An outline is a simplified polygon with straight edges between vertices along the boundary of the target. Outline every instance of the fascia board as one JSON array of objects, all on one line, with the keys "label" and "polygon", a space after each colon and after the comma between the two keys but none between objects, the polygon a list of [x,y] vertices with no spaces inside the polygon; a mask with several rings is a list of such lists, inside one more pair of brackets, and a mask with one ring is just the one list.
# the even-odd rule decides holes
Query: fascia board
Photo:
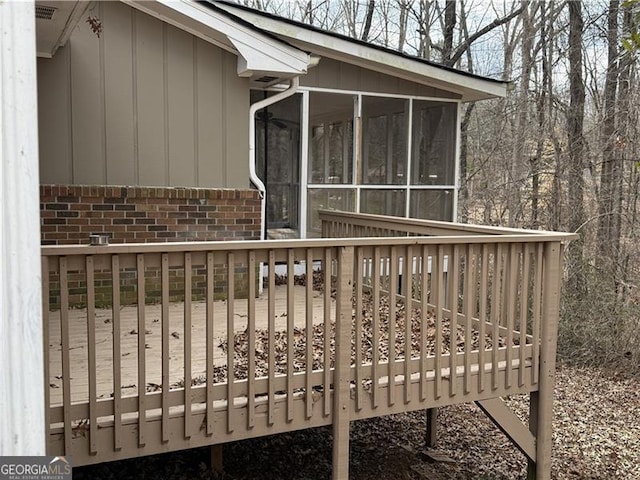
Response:
[{"label": "fascia board", "polygon": [[463,101],[469,101],[506,96],[507,84],[489,81],[465,75],[400,56],[312,30],[302,28],[248,11],[235,8],[229,4],[219,3],[220,7],[269,32],[283,37],[299,48],[331,58],[362,66],[384,73],[408,80],[441,88],[461,96]]},{"label": "fascia board", "polygon": [[275,73],[296,74],[305,74],[311,59],[309,54],[268,36],[239,24],[226,16],[189,0],[159,0],[155,1],[137,0],[121,0],[130,6],[227,50],[239,55],[238,64],[238,73],[243,76],[251,76],[253,71],[266,71]]},{"label": "fascia board", "polygon": [[65,45],[71,36],[76,26],[79,22],[84,14],[86,10],[89,5],[90,1],[83,0],[76,3],[72,12],[62,32],[60,37],[51,54],[53,56],[58,48]]}]

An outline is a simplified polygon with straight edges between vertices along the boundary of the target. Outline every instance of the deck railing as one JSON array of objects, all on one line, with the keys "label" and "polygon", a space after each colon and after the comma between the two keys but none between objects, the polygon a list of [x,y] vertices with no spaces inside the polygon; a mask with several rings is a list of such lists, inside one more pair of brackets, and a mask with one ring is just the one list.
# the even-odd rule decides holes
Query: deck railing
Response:
[{"label": "deck railing", "polygon": [[[389,225],[375,226],[357,224],[374,218],[323,213],[324,233],[334,236],[366,234],[370,237],[309,240],[110,245],[106,246],[55,246],[42,248],[49,453],[72,455],[78,465],[198,446],[333,423],[336,458],[348,442],[348,424],[355,419],[538,390],[543,382],[551,381],[555,349],[562,242],[571,237],[562,234],[509,232],[464,231],[452,225],[421,224],[431,236],[443,231],[447,236],[373,237],[374,229],[387,235],[401,235],[403,229],[394,218],[395,234]],[[121,301],[125,273],[134,277],[136,305],[126,306]],[[170,302],[170,278],[182,279],[182,303]],[[96,288],[111,287],[111,299],[96,306]],[[159,296],[150,299],[146,286],[159,276]],[[192,293],[204,277],[206,293],[201,300]],[[334,477],[344,478],[344,459],[334,464]],[[404,219],[410,234],[419,235],[418,224]],[[70,292],[69,279],[83,280]],[[259,281],[264,281],[265,293],[258,294]]]}]

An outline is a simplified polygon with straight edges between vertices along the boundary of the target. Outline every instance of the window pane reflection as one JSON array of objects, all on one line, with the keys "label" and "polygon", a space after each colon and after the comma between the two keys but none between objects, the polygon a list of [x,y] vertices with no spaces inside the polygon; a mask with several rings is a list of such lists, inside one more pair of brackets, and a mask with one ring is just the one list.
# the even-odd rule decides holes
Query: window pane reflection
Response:
[{"label": "window pane reflection", "polygon": [[401,216],[405,216],[405,200],[406,190],[385,190],[363,189],[360,195],[361,212],[382,215]]},{"label": "window pane reflection", "polygon": [[453,221],[453,190],[415,190],[411,192],[410,205],[410,217],[415,218],[431,220],[448,221]]},{"label": "window pane reflection", "polygon": [[363,97],[362,101],[363,135],[363,155],[362,184],[396,185],[406,183],[405,173],[406,169],[407,122],[408,100],[402,99],[371,97]]},{"label": "window pane reflection", "polygon": [[411,185],[453,185],[455,172],[455,149],[457,104],[449,103],[415,100],[413,106],[413,115]]},{"label": "window pane reflection", "polygon": [[354,191],[351,189],[315,188],[308,188],[308,203],[307,207],[308,215],[308,224],[307,229],[309,237],[319,237],[321,232],[321,224],[318,211],[324,209],[329,209],[347,211],[354,211]]}]

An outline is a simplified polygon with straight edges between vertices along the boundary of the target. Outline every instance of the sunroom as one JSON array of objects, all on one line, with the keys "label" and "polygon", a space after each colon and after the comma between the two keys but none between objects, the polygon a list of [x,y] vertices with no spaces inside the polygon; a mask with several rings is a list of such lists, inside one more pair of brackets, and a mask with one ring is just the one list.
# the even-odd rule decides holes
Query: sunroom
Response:
[{"label": "sunroom", "polygon": [[[257,171],[266,188],[266,226],[268,238],[300,238],[317,237],[320,233],[319,210],[327,209],[425,219],[450,221],[455,218],[457,185],[456,176],[458,133],[458,100],[418,96],[393,95],[362,91],[342,91],[300,86],[298,93],[259,111],[256,117],[256,151]],[[252,90],[252,102],[263,98],[271,92]]]}]

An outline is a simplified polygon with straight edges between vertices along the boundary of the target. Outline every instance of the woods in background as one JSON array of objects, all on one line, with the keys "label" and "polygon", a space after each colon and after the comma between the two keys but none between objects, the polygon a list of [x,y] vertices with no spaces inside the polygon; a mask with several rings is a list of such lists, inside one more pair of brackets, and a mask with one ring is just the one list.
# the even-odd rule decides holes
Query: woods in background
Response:
[{"label": "woods in background", "polygon": [[567,248],[567,278],[560,335],[560,354],[567,360],[585,364],[608,364],[635,369],[640,368],[640,224],[638,218],[640,179],[640,94],[638,72],[638,23],[640,2],[615,0],[573,1],[514,1],[338,0],[246,0],[247,5],[470,72],[511,81],[508,98],[462,105],[459,221],[475,223],[578,232],[582,237]]}]

